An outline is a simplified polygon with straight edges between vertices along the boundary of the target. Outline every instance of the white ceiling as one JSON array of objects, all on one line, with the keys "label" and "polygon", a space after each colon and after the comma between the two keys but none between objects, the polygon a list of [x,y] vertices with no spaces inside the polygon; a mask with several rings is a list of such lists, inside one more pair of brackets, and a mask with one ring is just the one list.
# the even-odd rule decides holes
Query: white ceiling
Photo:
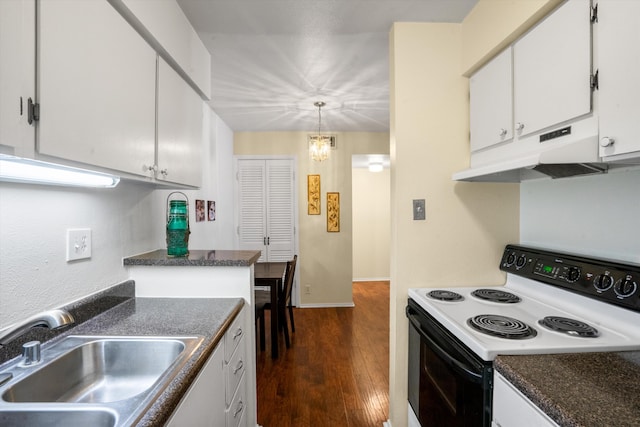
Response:
[{"label": "white ceiling", "polygon": [[389,79],[388,38],[392,22],[460,22],[478,0],[177,0],[212,55],[212,108],[233,131],[312,131],[318,128],[318,114],[313,102],[324,101],[327,105],[322,110],[322,130],[327,132],[350,131],[389,131]]}]

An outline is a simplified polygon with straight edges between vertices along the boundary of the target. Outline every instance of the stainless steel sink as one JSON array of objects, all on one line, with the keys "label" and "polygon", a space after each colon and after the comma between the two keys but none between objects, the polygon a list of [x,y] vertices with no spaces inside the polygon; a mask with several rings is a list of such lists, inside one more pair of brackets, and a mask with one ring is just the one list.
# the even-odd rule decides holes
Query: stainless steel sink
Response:
[{"label": "stainless steel sink", "polygon": [[125,339],[100,339],[79,345],[7,389],[2,396],[3,400],[10,402],[57,402],[104,403],[127,399],[149,389],[171,365],[185,348],[185,344],[179,340]]},{"label": "stainless steel sink", "polygon": [[0,425],[4,427],[20,427],[29,426],[48,427],[71,426],[113,427],[116,425],[117,416],[113,411],[94,409],[96,410],[63,410],[42,409],[38,410],[6,410],[0,411]]},{"label": "stainless steel sink", "polygon": [[66,425],[119,426],[128,425],[148,409],[194,353],[203,339],[199,337],[173,337],[69,336],[57,342],[42,346],[42,361],[37,365],[23,366],[18,358],[0,367],[0,373],[10,373],[13,378],[0,387],[0,425]]}]

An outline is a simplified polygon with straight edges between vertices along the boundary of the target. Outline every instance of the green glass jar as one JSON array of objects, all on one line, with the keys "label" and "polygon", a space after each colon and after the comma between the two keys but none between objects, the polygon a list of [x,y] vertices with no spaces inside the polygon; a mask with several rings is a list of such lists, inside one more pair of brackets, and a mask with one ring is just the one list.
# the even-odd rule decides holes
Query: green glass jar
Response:
[{"label": "green glass jar", "polygon": [[169,209],[167,219],[166,232],[167,252],[168,256],[177,257],[186,256],[189,254],[188,247],[189,233],[190,235],[188,212],[188,201],[182,200],[171,200],[169,203]]}]

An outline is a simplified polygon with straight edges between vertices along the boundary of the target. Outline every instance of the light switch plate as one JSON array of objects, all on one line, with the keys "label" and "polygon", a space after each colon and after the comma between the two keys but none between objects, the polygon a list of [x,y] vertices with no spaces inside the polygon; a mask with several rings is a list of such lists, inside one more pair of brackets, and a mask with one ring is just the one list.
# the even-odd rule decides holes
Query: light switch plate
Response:
[{"label": "light switch plate", "polygon": [[425,199],[414,199],[413,202],[413,220],[425,220],[426,218],[425,205]]},{"label": "light switch plate", "polygon": [[66,258],[67,262],[83,259],[91,258],[91,247],[92,243],[91,238],[91,229],[87,228],[82,229],[67,229],[67,245]]}]

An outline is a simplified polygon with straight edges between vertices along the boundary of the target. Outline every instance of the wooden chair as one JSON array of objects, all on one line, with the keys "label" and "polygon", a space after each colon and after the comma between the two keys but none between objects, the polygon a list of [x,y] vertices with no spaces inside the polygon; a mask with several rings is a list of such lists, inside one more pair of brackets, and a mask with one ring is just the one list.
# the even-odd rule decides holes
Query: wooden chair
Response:
[{"label": "wooden chair", "polygon": [[292,329],[292,333],[295,332],[295,328],[293,316],[293,309],[291,303],[291,295],[297,260],[296,254],[293,259],[287,262],[287,266],[285,270],[284,283],[283,289],[279,290],[278,301],[279,308],[273,312],[271,305],[270,291],[255,290],[255,302],[256,322],[258,323],[260,343],[260,348],[263,352],[266,346],[265,331],[265,310],[272,310],[272,316],[277,314],[280,325],[280,329],[284,331],[286,348],[290,348],[290,339],[286,315],[288,306],[290,320]]}]

